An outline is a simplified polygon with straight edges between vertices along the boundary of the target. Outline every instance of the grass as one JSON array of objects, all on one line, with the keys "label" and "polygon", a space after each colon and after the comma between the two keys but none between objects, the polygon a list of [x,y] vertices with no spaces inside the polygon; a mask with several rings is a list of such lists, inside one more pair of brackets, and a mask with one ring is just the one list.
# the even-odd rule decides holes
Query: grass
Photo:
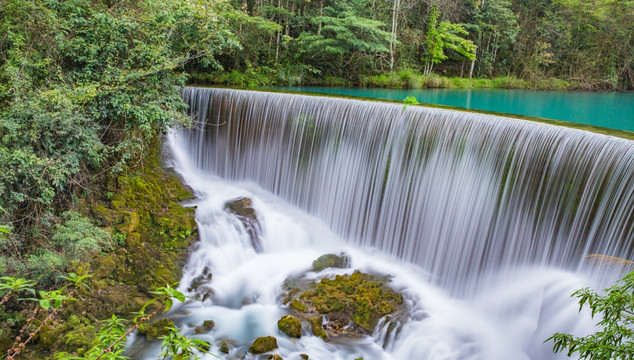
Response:
[{"label": "grass", "polygon": [[554,90],[570,90],[576,88],[576,84],[571,83],[560,79],[552,78],[533,80],[526,80],[511,76],[498,77],[489,79],[487,78],[475,78],[447,77],[434,74],[426,75],[420,74],[408,69],[396,72],[392,72],[384,74],[365,76],[361,78],[360,85],[364,87],[378,87],[408,89],[440,88],[457,89],[471,89],[486,88],[515,89]]}]

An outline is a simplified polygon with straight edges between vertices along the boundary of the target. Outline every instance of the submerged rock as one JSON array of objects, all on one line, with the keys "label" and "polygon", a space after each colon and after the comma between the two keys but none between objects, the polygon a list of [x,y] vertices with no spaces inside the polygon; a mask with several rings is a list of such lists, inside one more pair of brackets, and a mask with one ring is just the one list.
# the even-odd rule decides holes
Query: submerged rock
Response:
[{"label": "submerged rock", "polygon": [[229,354],[232,348],[234,348],[237,344],[234,340],[228,339],[222,339],[217,342],[220,352],[221,352],[225,354]]},{"label": "submerged rock", "polygon": [[203,322],[203,326],[211,330],[215,327],[215,322],[212,320],[206,320]]},{"label": "submerged rock", "polygon": [[283,317],[278,321],[278,327],[281,332],[291,337],[296,338],[300,338],[302,334],[302,325],[300,321],[295,317],[291,315],[287,315]]},{"label": "submerged rock", "polygon": [[260,225],[257,218],[255,210],[252,206],[252,201],[250,198],[242,197],[230,201],[225,204],[225,210],[233,214],[241,221],[249,235],[252,247],[258,252],[260,252],[262,247],[258,234],[260,230]]},{"label": "submerged rock", "polygon": [[278,348],[277,339],[272,336],[261,337],[257,338],[248,351],[251,353],[256,355],[268,352]]},{"label": "submerged rock", "polygon": [[330,254],[325,254],[321,256],[312,263],[313,271],[318,272],[323,270],[327,268],[350,268],[350,258],[347,254],[341,253],[340,255]]},{"label": "submerged rock", "polygon": [[152,323],[147,323],[139,325],[138,332],[143,335],[149,340],[158,338],[169,334],[175,326],[173,321],[169,319],[165,318],[156,321]]}]

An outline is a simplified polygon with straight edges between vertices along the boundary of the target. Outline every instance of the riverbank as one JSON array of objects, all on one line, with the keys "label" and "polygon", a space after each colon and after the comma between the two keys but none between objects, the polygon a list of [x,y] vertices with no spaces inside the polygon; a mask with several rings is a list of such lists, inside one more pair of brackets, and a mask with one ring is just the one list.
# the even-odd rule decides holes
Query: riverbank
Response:
[{"label": "riverbank", "polygon": [[408,69],[376,75],[364,75],[349,79],[337,77],[317,75],[309,72],[297,73],[290,76],[281,71],[269,68],[265,69],[249,69],[245,71],[234,70],[230,72],[225,71],[190,74],[189,85],[214,85],[248,87],[277,86],[314,86],[412,89],[442,88],[447,89],[511,89],[534,90],[579,90],[588,91],[611,90],[603,88],[599,88],[591,84],[586,84],[554,78],[532,79],[521,79],[514,76],[508,76],[492,78],[477,78],[449,77],[434,74],[424,75]]},{"label": "riverbank", "polygon": [[176,175],[164,169],[161,159],[162,139],[157,136],[147,148],[142,158],[119,173],[105,175],[95,181],[90,191],[79,197],[71,209],[87,219],[112,237],[113,246],[94,253],[91,257],[67,265],[63,271],[89,277],[85,280],[88,288],[78,288],[75,301],[66,301],[51,322],[43,322],[43,315],[34,319],[33,324],[42,326],[38,329],[26,323],[26,319],[32,312],[32,306],[25,301],[10,302],[0,307],[4,314],[0,316],[0,349],[5,353],[16,337],[19,329],[23,327],[34,333],[34,339],[20,356],[27,359],[58,358],[63,355],[82,356],[101,341],[97,333],[103,324],[103,320],[115,315],[127,318],[156,296],[153,292],[157,288],[172,285],[179,281],[192,243],[198,239],[197,226],[193,215],[195,210],[181,206],[181,202],[192,196]]}]

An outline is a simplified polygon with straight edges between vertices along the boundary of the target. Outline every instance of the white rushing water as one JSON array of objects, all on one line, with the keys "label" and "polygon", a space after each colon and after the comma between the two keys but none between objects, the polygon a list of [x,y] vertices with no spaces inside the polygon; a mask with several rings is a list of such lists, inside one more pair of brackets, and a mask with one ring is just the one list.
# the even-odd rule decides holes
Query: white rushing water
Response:
[{"label": "white rushing water", "polygon": [[[214,345],[211,352],[223,358],[254,358],[245,351],[257,336],[276,335],[280,348],[274,352],[289,360],[308,354],[311,359],[445,359],[449,360],[556,359],[545,339],[558,330],[584,335],[594,328],[590,317],[581,315],[571,293],[582,286],[603,284],[585,268],[584,256],[593,253],[630,258],[634,227],[634,146],[631,141],[524,121],[452,111],[338,99],[229,90],[186,88],[183,95],[196,121],[193,131],[173,131],[167,139],[173,165],[194,192],[200,242],[195,245],[181,281],[182,292],[207,268],[214,274],[208,285],[214,295],[203,302],[188,302],[169,313],[184,333],[213,343],[228,338],[237,344],[227,356]],[[310,271],[312,261],[324,253],[349,253],[353,269],[392,276],[391,286],[403,293],[411,313],[396,335],[378,325],[373,336],[343,343],[324,342],[305,328],[303,338],[293,341],[277,330],[277,319],[290,312],[279,300],[285,278],[299,274],[312,278],[350,273],[352,269],[332,269],[316,274]],[[224,209],[227,202],[240,197],[251,197],[259,222],[260,252],[255,250],[248,232],[238,218]],[[159,350],[135,339],[131,347],[144,350],[137,358],[155,358]],[[210,333],[194,334],[204,320],[215,320],[216,326]]]}]

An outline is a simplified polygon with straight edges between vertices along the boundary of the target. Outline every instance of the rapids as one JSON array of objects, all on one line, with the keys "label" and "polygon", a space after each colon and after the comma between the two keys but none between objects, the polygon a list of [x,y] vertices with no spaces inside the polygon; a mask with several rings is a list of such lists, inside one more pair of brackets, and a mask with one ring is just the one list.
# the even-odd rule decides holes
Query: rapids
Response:
[{"label": "rapids", "polygon": [[[634,229],[634,143],[628,140],[520,120],[445,110],[363,101],[218,89],[184,88],[183,93],[194,121],[192,130],[172,129],[167,142],[170,163],[197,195],[188,205],[195,206],[201,241],[194,246],[179,288],[186,293],[188,284],[208,266],[212,271],[213,300],[189,302],[172,310],[169,315],[186,334],[212,342],[212,353],[223,358],[241,358],[256,336],[276,335],[283,359],[299,359],[302,352],[314,359],[405,359],[456,360],[557,359],[544,340],[558,330],[582,335],[594,329],[589,314],[578,314],[578,304],[569,296],[574,290],[587,285],[602,286],[617,276],[608,270],[595,271],[583,258],[592,253],[631,258]],[[279,302],[282,282],[290,275],[305,272],[320,254],[344,251],[351,256],[354,269],[393,276],[391,286],[404,294],[412,315],[395,334],[378,325],[373,336],[344,343],[325,343],[305,329],[302,339],[292,340],[277,331],[277,320],[289,310]],[[254,251],[247,231],[236,217],[223,209],[226,202],[242,196],[251,197],[261,226],[259,236],[263,251]],[[130,340],[132,357],[154,359],[160,350],[135,336]],[[221,354],[215,344],[220,339],[232,339],[238,344],[229,355]],[[217,322],[213,332],[195,335],[195,327],[209,318]],[[350,273],[350,269],[330,269],[327,275]]]}]

